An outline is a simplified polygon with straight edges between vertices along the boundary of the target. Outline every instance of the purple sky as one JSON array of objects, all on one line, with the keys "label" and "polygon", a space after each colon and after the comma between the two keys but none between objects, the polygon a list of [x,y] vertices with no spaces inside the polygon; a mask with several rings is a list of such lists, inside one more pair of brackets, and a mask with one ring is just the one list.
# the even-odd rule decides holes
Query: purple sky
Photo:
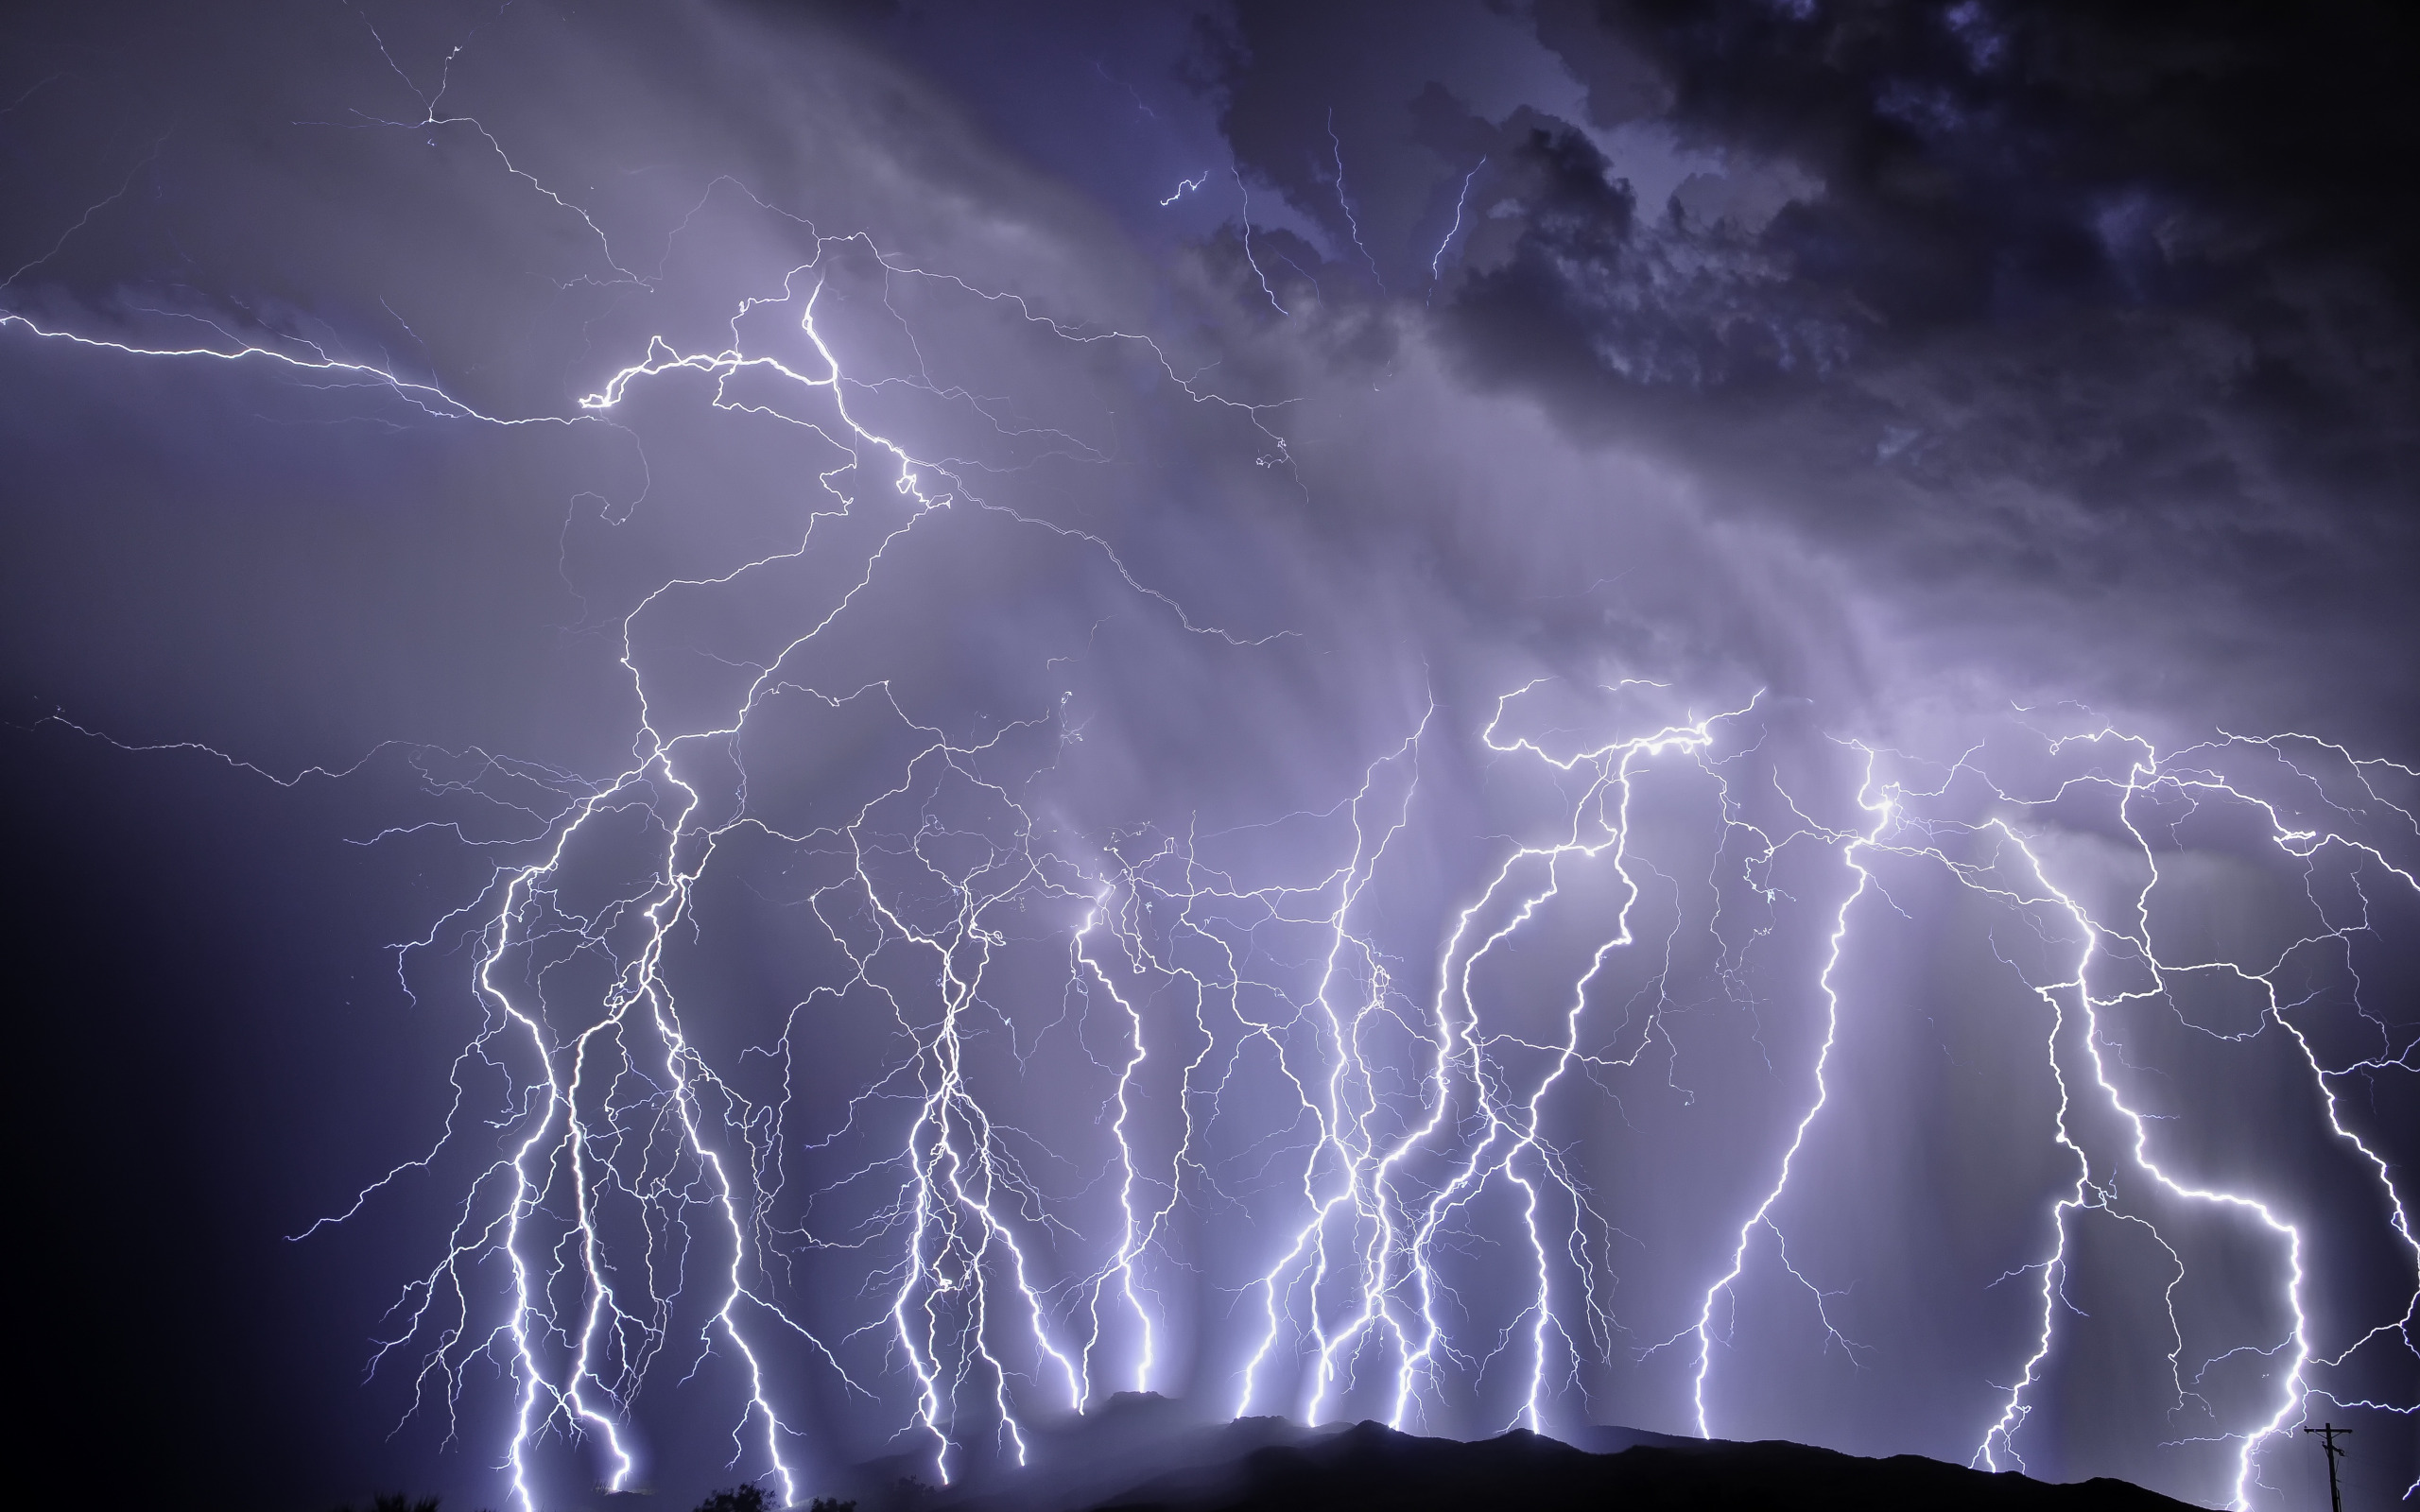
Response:
[{"label": "purple sky", "polygon": [[6,762],[28,826],[11,894],[26,1002],[24,1238],[46,1453],[170,1494],[306,1507],[402,1485],[471,1505],[604,1506],[611,1484],[682,1504],[741,1477],[804,1500],[867,1459],[978,1477],[1074,1408],[1140,1384],[1218,1416],[1374,1418],[1455,1436],[1605,1423],[2129,1479],[2202,1504],[2302,1505],[2318,1471],[2303,1421],[2349,1420],[2361,1505],[2405,1496],[2414,1462],[2420,753],[2411,162],[2408,32],[2385,8],[1530,4],[1101,6],[95,7],[14,24],[0,61],[0,429]]}]

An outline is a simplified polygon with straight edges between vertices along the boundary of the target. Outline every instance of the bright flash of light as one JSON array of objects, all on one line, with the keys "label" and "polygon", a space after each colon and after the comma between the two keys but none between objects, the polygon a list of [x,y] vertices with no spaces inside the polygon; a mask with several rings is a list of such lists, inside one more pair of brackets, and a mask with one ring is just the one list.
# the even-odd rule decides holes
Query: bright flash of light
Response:
[{"label": "bright flash of light", "polygon": [[[2142,1229],[2165,1253],[2175,1409],[2198,1402],[2231,1452],[2234,1502],[2259,1503],[2261,1454],[2317,1400],[2413,1413],[2415,1404],[2335,1393],[2374,1354],[2415,1347],[2420,1260],[2398,1175],[2339,1095],[2350,1077],[2414,1071],[2411,1029],[2352,1001],[2374,1047],[2348,1060],[2287,978],[2322,956],[2353,966],[2384,900],[2420,895],[2420,826],[2394,796],[2420,774],[2303,735],[2225,737],[2168,754],[2114,728],[2056,734],[1933,765],[1851,738],[1793,740],[1767,696],[1714,699],[1639,680],[1576,690],[1524,680],[1470,730],[1434,702],[1408,717],[1316,814],[1271,816],[1288,844],[1236,862],[1234,833],[1083,830],[1035,800],[1038,779],[1083,732],[1063,709],[1034,709],[981,738],[951,730],[880,677],[833,683],[805,669],[907,566],[908,546],[985,515],[1087,557],[1159,624],[1241,656],[1279,640],[1210,624],[1129,565],[1111,540],[989,500],[982,468],[878,420],[874,395],[904,387],[1080,463],[1108,459],[1111,443],[1035,424],[924,369],[876,371],[836,335],[824,302],[842,253],[870,260],[879,285],[940,290],[1048,341],[1133,353],[1176,404],[1210,411],[1271,467],[1291,465],[1272,407],[1222,396],[1139,335],[1069,326],[1004,293],[811,230],[809,254],[736,308],[714,351],[654,338],[563,414],[500,415],[325,344],[202,322],[203,339],[148,342],[0,314],[0,333],[140,362],[246,364],[399,408],[418,423],[640,428],[623,416],[643,392],[809,439],[835,457],[786,549],[658,585],[620,620],[619,662],[637,709],[626,768],[588,779],[490,756],[458,789],[519,784],[538,833],[401,954],[414,959],[468,937],[481,1022],[454,1063],[454,1102],[431,1151],[371,1184],[337,1223],[451,1153],[475,1166],[377,1357],[415,1360],[415,1403],[456,1420],[477,1364],[503,1371],[511,1407],[493,1431],[523,1512],[545,1502],[533,1456],[550,1435],[589,1445],[608,1490],[635,1484],[642,1390],[667,1366],[727,1391],[733,1460],[800,1500],[811,1380],[896,1414],[945,1481],[985,1455],[1024,1462],[1033,1423],[1127,1390],[1211,1391],[1235,1414],[1373,1411],[1400,1428],[1478,1421],[1547,1431],[1590,1420],[1592,1378],[1674,1350],[1693,1358],[1680,1418],[1718,1433],[1740,1292],[1777,1270],[1807,1296],[1827,1342],[1858,1351],[1789,1247],[1793,1198],[1827,1179],[1808,1151],[1837,1108],[1834,1054],[1871,1021],[1851,965],[1905,872],[1957,887],[2065,961],[2054,974],[1999,956],[2044,1009],[2043,1067],[2059,1098],[2046,1141],[2074,1175],[2045,1212],[2038,1316],[1974,1460],[2022,1469],[2029,1418],[2056,1364],[2076,1225],[2100,1218]],[[1805,1062],[1773,1068],[1795,1100],[1723,1223],[1683,1314],[1624,1318],[1615,1306],[1629,1233],[1589,1166],[1616,1079],[1662,1068],[1678,1092],[1689,971],[1727,1007],[1798,1005],[1821,1023]],[[2307,1295],[2312,1218],[2261,1183],[2188,1175],[2124,1057],[2130,1016],[2160,1010],[2211,1040],[2290,1039],[2334,1139],[2379,1193],[2412,1283],[2400,1314],[2319,1338]],[[763,1054],[782,1074],[770,1098],[708,1054],[684,1009],[674,946],[705,928],[700,890],[723,854],[769,847],[820,867],[794,917],[841,968],[806,992]],[[2312,925],[2265,963],[2214,957],[2163,941],[2154,900],[2197,818],[2255,823],[2274,863],[2302,878]],[[868,716],[905,744],[876,793],[830,823],[787,827],[755,799],[748,751],[776,707]],[[804,561],[827,569],[824,588],[788,603],[786,637],[712,711],[639,649],[648,617],[677,597],[726,593]],[[2215,1212],[2260,1245],[2273,1333],[2223,1340],[2193,1370],[2174,1298],[2191,1272],[2176,1212]],[[1460,747],[1522,799],[1414,949],[1399,891],[1429,881],[1415,855],[1454,821],[1432,771]],[[1098,1098],[1099,1164],[1072,1188],[1046,1169],[1085,1160],[1020,1122],[986,1072],[1004,1035],[1025,1077]],[[790,1093],[818,1013],[878,1024],[896,1052],[841,1107],[803,1107]],[[1185,1316],[1209,1251],[1187,1229],[1213,1211],[1253,1213],[1259,1246],[1237,1274],[1209,1277],[1247,1322],[1251,1349],[1218,1358]],[[2063,836],[2094,824],[2118,836],[2145,880],[2125,897],[2067,872]],[[2259,996],[2257,1022],[2207,1025],[2178,1005],[2198,983],[2224,980]],[[401,129],[475,130],[507,171],[605,241],[593,217],[514,165],[483,126],[439,111]],[[2207,1385],[2239,1356],[2270,1366],[2256,1410]],[[1687,885],[1648,830],[1677,813],[1695,838]],[[855,1264],[863,1288],[840,1297],[794,1279],[803,1263]],[[1822,943],[1803,975],[1771,941],[1805,919]],[[856,1162],[798,1191],[793,1162],[845,1146]],[[1288,314],[1259,266],[1241,172],[1243,256],[1271,307]],[[1431,271],[1438,276],[1483,160],[1465,178]],[[1207,1387],[1183,1373],[1182,1349],[1232,1369]],[[1338,200],[1361,245],[1331,119]],[[1019,1017],[1039,999],[1059,1017],[1023,1040]],[[495,1108],[473,1108],[473,1083],[506,1088]],[[873,1193],[834,1230],[815,1216]]]}]

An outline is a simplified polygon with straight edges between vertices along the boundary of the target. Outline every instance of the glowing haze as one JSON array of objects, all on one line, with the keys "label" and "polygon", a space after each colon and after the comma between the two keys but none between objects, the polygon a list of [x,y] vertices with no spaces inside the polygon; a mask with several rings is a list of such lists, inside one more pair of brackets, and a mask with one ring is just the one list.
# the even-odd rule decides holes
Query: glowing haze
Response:
[{"label": "glowing haze", "polygon": [[2400,41],[2358,9],[2284,34],[2000,5],[1608,7],[1497,7],[255,8],[237,25],[142,8],[26,32],[8,64],[9,760],[33,827],[20,881],[44,1126],[36,1221],[63,1454],[135,1445],[239,1500],[320,1500],[398,1481],[533,1511],[752,1477],[787,1503],[876,1455],[935,1483],[988,1473],[1113,1395],[1461,1436],[1608,1423],[2135,1481],[2205,1504],[2300,1505],[2315,1474],[2306,1423],[2348,1422],[2363,1495],[2408,1496],[2419,1407],[2419,681],[2413,671],[2411,229],[2370,175],[2408,146],[2369,115]]}]

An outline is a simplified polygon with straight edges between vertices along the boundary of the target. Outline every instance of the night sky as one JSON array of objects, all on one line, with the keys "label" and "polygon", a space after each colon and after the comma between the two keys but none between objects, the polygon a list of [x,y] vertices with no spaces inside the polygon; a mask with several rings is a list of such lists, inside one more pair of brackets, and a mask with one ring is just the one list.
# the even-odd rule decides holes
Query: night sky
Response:
[{"label": "night sky", "polygon": [[389,1487],[527,1512],[759,1480],[782,1503],[880,1454],[931,1483],[1013,1464],[1024,1438],[1126,1389],[1240,1412],[1471,1437],[1602,1423],[2134,1481],[2200,1504],[2306,1508],[2325,1491],[2311,1423],[2350,1424],[2347,1505],[2394,1505],[2420,1481],[2420,233],[2411,27],[2397,7],[1564,0],[1398,4],[270,4],[57,6],[0,31],[0,745],[20,835],[9,882],[17,1056],[18,1475],[80,1477],[182,1503],[315,1509]]}]

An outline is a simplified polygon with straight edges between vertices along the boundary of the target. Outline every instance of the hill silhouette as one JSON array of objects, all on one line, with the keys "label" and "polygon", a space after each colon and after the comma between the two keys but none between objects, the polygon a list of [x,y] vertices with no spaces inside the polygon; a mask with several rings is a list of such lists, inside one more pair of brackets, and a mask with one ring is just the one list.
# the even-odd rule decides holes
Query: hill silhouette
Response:
[{"label": "hill silhouette", "polygon": [[1733,1509],[1954,1508],[1973,1512],[2181,1512],[2189,1505],[2113,1478],[2053,1485],[2013,1472],[1987,1472],[1911,1455],[1872,1459],[1793,1443],[1686,1439],[1612,1426],[1575,1431],[1576,1445],[1521,1430],[1478,1443],[1422,1437],[1372,1422],[1313,1430],[1272,1418],[1203,1424],[1179,1402],[1127,1393],[1078,1421],[1030,1435],[1027,1468],[986,1474],[942,1489],[913,1481],[914,1461],[897,1458],[862,1465],[839,1489],[871,1512],[1472,1512],[1476,1509],[1712,1512]]}]

